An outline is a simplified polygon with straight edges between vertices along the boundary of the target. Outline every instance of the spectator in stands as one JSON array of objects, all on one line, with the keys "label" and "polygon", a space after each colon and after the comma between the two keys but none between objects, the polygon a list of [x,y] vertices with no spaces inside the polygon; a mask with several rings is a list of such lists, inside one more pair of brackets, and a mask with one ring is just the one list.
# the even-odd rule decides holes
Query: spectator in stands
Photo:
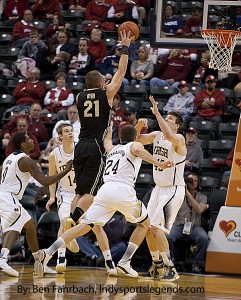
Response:
[{"label": "spectator in stands", "polygon": [[218,159],[212,162],[212,166],[219,167],[223,167],[224,169],[224,174],[223,172],[222,176],[229,177],[230,175],[233,159],[234,153],[234,147],[229,153],[227,157],[225,158],[227,159]]},{"label": "spectator in stands", "polygon": [[209,68],[210,56],[210,52],[207,50],[201,52],[201,58],[199,62],[193,65],[188,76],[188,82],[189,82],[193,83],[191,84],[198,87],[203,88],[205,87],[205,81],[207,76],[212,75],[217,78],[218,76],[218,70]]},{"label": "spectator in stands", "polygon": [[21,110],[28,109],[29,109],[32,104],[34,103],[38,103],[43,106],[43,102],[46,91],[45,85],[41,82],[39,81],[40,77],[40,71],[37,67],[33,67],[27,71],[26,80],[27,81],[22,81],[18,83],[16,87],[13,91],[13,97],[14,95],[16,101],[16,105],[20,107]]},{"label": "spectator in stands", "polygon": [[137,84],[144,85],[148,87],[150,87],[150,79],[152,78],[154,71],[154,65],[152,61],[148,59],[149,55],[149,51],[147,47],[141,46],[138,50],[138,60],[136,60],[132,62],[130,71],[132,80],[131,81],[131,85],[135,85]]},{"label": "spectator in stands", "polygon": [[171,36],[175,35],[182,34],[183,30],[183,24],[181,20],[176,16],[175,17],[174,12],[175,8],[170,4],[166,4],[165,8],[164,9],[164,18],[163,22],[162,35],[167,36]]},{"label": "spectator in stands", "polygon": [[59,139],[58,138],[57,128],[63,123],[68,123],[73,127],[74,133],[74,141],[76,144],[79,140],[79,136],[81,124],[80,124],[78,111],[76,105],[72,105],[68,107],[67,112],[68,119],[66,120],[61,120],[56,123],[53,129],[52,135],[52,139],[54,139],[56,143],[60,143]]},{"label": "spectator in stands", "polygon": [[23,0],[8,0],[5,6],[1,17],[5,24],[12,25],[23,18],[24,12],[24,11],[29,9],[29,1]]},{"label": "spectator in stands", "polygon": [[72,57],[71,62],[69,66],[68,77],[68,81],[71,82],[80,82],[85,84],[85,75],[90,71],[94,70],[95,68],[95,58],[91,55],[88,52],[88,39],[86,38],[81,38],[78,45],[79,51],[78,55]]},{"label": "spectator in stands", "polygon": [[69,10],[78,10],[82,12],[85,12],[86,10],[87,4],[91,1],[87,0],[69,0]]},{"label": "spectator in stands", "polygon": [[150,84],[150,89],[152,94],[152,88],[163,86],[170,86],[176,88],[178,87],[179,83],[179,81],[184,80],[185,80],[190,69],[191,65],[191,63],[189,59],[183,57],[183,56],[180,49],[172,49],[169,56],[164,58],[161,63],[157,66],[157,72],[159,76],[159,78],[155,77],[151,79]]},{"label": "spectator in stands", "polygon": [[203,163],[203,152],[201,147],[200,146],[196,144],[197,138],[197,132],[195,128],[191,127],[189,127],[186,131],[185,137],[186,141],[187,153],[185,164],[185,172],[190,171],[197,173],[199,173],[200,167]]},{"label": "spectator in stands", "polygon": [[[118,68],[119,62],[121,56],[122,46],[121,44],[117,44],[115,48],[115,55],[106,56],[103,60],[99,67],[100,71],[101,74],[104,75],[107,82],[112,80],[112,79]],[[125,85],[129,85],[130,73],[131,63],[132,63],[130,59],[128,61],[127,69],[124,80],[123,81],[122,86]]]},{"label": "spectator in stands", "polygon": [[54,79],[54,75],[57,70],[59,66],[60,59],[57,57],[56,53],[56,49],[58,45],[59,44],[57,39],[49,39],[45,48],[40,49],[37,53],[36,60],[36,65],[41,71],[41,79],[44,80],[50,79],[52,80]]},{"label": "spectator in stands", "polygon": [[28,129],[28,133],[30,133],[35,136],[42,149],[46,147],[46,143],[48,140],[48,132],[46,128],[44,123],[50,123],[51,121],[47,116],[43,115],[40,114],[42,110],[42,109],[41,105],[37,103],[33,103],[30,108],[29,113],[24,115],[21,114],[17,116],[12,119],[2,127],[3,142],[4,148],[6,147],[11,137],[17,130],[17,122],[19,118],[23,118],[27,120]]},{"label": "spectator in stands", "polygon": [[148,0],[133,0],[133,5],[135,2],[136,8],[137,6],[138,18],[138,23],[139,27],[146,25],[146,22],[147,12],[149,12],[150,7],[150,1]]},{"label": "spectator in stands", "polygon": [[29,34],[29,40],[25,42],[20,50],[18,55],[18,59],[22,59],[28,57],[28,58],[32,58],[34,61],[36,58],[36,57],[38,50],[45,47],[46,46],[44,42],[40,38],[39,32],[35,30],[32,30]]},{"label": "spectator in stands", "polygon": [[89,45],[88,50],[89,54],[91,54],[95,59],[96,67],[101,63],[104,58],[108,55],[107,52],[106,44],[101,40],[102,36],[102,32],[100,29],[96,28],[95,28],[91,30],[90,37]]},{"label": "spectator in stands", "polygon": [[48,39],[57,38],[57,34],[60,30],[63,31],[69,32],[70,23],[66,23],[65,19],[60,15],[56,13],[54,13],[52,19],[52,24],[46,28],[45,34],[45,38]]},{"label": "spectator in stands", "polygon": [[110,6],[105,4],[105,0],[97,0],[95,1],[89,2],[86,7],[85,16],[84,21],[81,23],[86,24],[93,24],[105,22],[107,21],[107,14],[109,7]]},{"label": "spectator in stands", "polygon": [[113,131],[112,136],[112,140],[114,145],[118,144],[119,140],[118,132],[120,123],[124,121],[124,117],[125,109],[122,107],[120,105],[121,98],[119,94],[116,94],[113,99],[112,114],[113,129],[111,130]]},{"label": "spectator in stands", "polygon": [[178,87],[178,93],[170,97],[167,103],[163,108],[163,111],[167,113],[167,114],[172,111],[178,112],[181,115],[185,122],[185,123],[187,127],[192,118],[192,115],[194,111],[194,101],[195,97],[192,93],[188,92],[188,83],[184,80],[183,80],[179,82]]},{"label": "spectator in stands", "polygon": [[192,173],[187,176],[191,182],[186,182],[186,192],[184,201],[177,215],[174,223],[172,227],[171,231],[167,237],[170,246],[171,258],[175,260],[174,254],[175,244],[176,242],[184,237],[194,242],[196,246],[197,250],[193,259],[192,272],[198,274],[202,273],[202,266],[204,261],[204,257],[208,244],[208,236],[204,229],[201,226],[201,217],[202,213],[206,210],[207,200],[207,196],[197,191],[199,182],[199,178],[197,174]]},{"label": "spectator in stands", "polygon": [[34,18],[41,19],[50,19],[54,16],[52,15],[56,13],[59,15],[60,15],[60,5],[58,0],[50,0],[52,1],[46,0],[35,0],[35,4],[32,7]]},{"label": "spectator in stands", "polygon": [[[201,36],[201,32],[203,24],[202,25],[203,17],[202,8],[200,7],[195,6],[192,10],[192,16],[185,21],[184,30],[184,34],[187,35],[196,35]],[[211,27],[210,26],[210,22],[208,20],[207,28]]]},{"label": "spectator in stands", "polygon": [[28,134],[29,137],[33,140],[34,146],[33,150],[30,151],[29,157],[33,159],[38,159],[40,155],[40,150],[39,146],[38,141],[35,135],[29,132],[28,131],[28,124],[26,119],[24,118],[18,118],[17,121],[17,129],[16,131],[12,133],[11,137],[7,146],[5,152],[6,157],[15,151],[15,150],[12,143],[13,136],[18,133],[22,132]]},{"label": "spectator in stands", "polygon": [[[137,112],[135,108],[130,106],[129,107],[125,107],[124,115],[124,119],[119,125],[119,132],[118,136],[120,141],[120,132],[121,128],[127,125],[131,125],[134,126],[136,125],[138,121],[137,116]],[[141,134],[144,134],[148,133],[148,129],[147,127],[143,127],[141,131]]]},{"label": "spectator in stands", "polygon": [[56,74],[55,79],[56,83],[56,87],[48,91],[44,99],[44,104],[45,106],[43,110],[43,113],[53,113],[57,114],[58,119],[61,120],[66,120],[67,116],[67,108],[72,105],[73,105],[74,101],[74,96],[71,89],[66,89],[66,83],[67,77],[65,73],[64,72],[60,72]]},{"label": "spectator in stands", "polygon": [[72,56],[77,55],[78,51],[76,46],[75,45],[75,44],[69,42],[69,35],[66,31],[62,31],[62,30],[57,33],[57,39],[59,43],[56,49],[56,54],[57,54],[64,51],[65,52],[69,53],[71,57]]},{"label": "spectator in stands", "polygon": [[110,21],[115,23],[116,24],[120,24],[126,21],[132,21],[136,23],[138,23],[138,13],[136,5],[137,4],[133,1],[121,0],[117,0],[119,1],[115,4],[114,4],[109,8],[107,16],[109,20]]},{"label": "spectator in stands", "polygon": [[205,84],[205,88],[197,92],[194,102],[195,105],[197,109],[197,114],[193,117],[193,121],[197,121],[208,120],[212,122],[216,125],[217,130],[218,130],[218,126],[221,121],[222,109],[225,102],[225,96],[224,92],[223,92],[218,89],[216,89],[216,78],[212,75],[210,75],[206,77]]},{"label": "spectator in stands", "polygon": [[29,40],[29,33],[33,30],[39,31],[38,30],[38,28],[34,26],[32,22],[33,18],[32,11],[28,9],[24,11],[23,19],[15,24],[13,28],[13,41],[12,46],[15,47],[21,48],[24,43]]}]

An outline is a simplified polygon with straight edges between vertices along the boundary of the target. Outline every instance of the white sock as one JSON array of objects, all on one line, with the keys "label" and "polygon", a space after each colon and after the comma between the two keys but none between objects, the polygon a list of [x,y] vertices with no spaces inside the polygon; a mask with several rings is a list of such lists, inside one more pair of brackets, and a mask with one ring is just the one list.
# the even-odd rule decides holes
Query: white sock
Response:
[{"label": "white sock", "polygon": [[1,251],[1,255],[0,255],[2,259],[7,260],[8,256],[10,252],[11,251],[7,248],[2,248]]},{"label": "white sock", "polygon": [[110,260],[112,260],[112,258],[110,250],[107,250],[103,251],[103,254],[105,261]]},{"label": "white sock", "polygon": [[129,241],[128,246],[123,256],[118,264],[124,264],[128,261],[131,260],[132,257],[138,248],[138,245],[135,244],[131,242],[130,243]]},{"label": "white sock", "polygon": [[165,265],[168,266],[174,266],[174,265],[170,258],[170,251],[165,251],[167,252],[162,252],[160,253],[163,259]]},{"label": "white sock", "polygon": [[47,254],[52,256],[58,249],[65,245],[65,242],[62,237],[59,237],[50,247],[46,249],[46,252]]}]

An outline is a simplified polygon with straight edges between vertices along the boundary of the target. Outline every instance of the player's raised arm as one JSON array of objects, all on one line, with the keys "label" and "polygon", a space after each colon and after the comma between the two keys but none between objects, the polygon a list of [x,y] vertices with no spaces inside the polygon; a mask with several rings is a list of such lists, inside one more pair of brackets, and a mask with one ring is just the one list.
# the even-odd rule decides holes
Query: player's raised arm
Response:
[{"label": "player's raised arm", "polygon": [[113,123],[111,122],[110,126],[108,127],[108,131],[104,139],[104,147],[107,153],[109,153],[114,147],[113,143],[112,142]]},{"label": "player's raised arm", "polygon": [[130,41],[131,43],[132,39],[130,36],[130,32],[126,33],[125,31],[121,31],[120,34],[120,38],[121,38],[120,42],[122,46],[122,50],[121,55],[118,66],[118,68],[111,81],[106,87],[106,92],[108,99],[109,104],[112,108],[114,94],[115,95],[117,93],[123,81],[127,68],[129,56],[129,51]]},{"label": "player's raised arm", "polygon": [[137,133],[136,141],[141,143],[143,145],[152,144],[155,137],[158,133],[157,131],[154,131],[148,134],[141,134],[142,127],[143,128],[144,128],[148,127],[148,123],[147,119],[143,118],[140,118],[135,126]]},{"label": "player's raised arm", "polygon": [[[149,99],[150,100],[152,104],[152,109],[151,107],[152,112],[155,116],[158,122],[158,124],[166,139],[170,141],[173,145],[177,146],[181,146],[180,147],[185,145],[185,140],[183,136],[183,135],[175,133],[164,118],[161,115],[158,108],[155,100],[153,96],[150,96]],[[179,127],[177,127],[176,131],[177,131]],[[176,126],[180,126],[178,125],[176,124]],[[166,116],[169,117],[169,116],[170,115]]]}]

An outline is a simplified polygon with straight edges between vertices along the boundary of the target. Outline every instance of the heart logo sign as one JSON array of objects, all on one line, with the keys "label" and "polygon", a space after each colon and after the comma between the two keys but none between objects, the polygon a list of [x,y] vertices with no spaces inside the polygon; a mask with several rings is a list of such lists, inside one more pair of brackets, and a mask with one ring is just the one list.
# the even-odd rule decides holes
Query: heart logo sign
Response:
[{"label": "heart logo sign", "polygon": [[238,158],[236,159],[235,160],[236,165],[240,168],[241,171],[241,159],[240,158]]},{"label": "heart logo sign", "polygon": [[226,237],[236,228],[236,222],[232,220],[228,221],[223,220],[219,222],[219,226],[220,228],[224,233]]}]

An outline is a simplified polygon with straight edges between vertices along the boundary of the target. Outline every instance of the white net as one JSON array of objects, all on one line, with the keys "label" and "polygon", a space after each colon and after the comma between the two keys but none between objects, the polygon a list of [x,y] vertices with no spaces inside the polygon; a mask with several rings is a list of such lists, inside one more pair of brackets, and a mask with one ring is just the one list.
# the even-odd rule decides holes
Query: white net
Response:
[{"label": "white net", "polygon": [[241,32],[237,31],[227,30],[219,30],[211,29],[209,30],[202,30],[201,34],[208,46],[211,56],[209,67],[213,69],[223,70],[228,72],[231,71],[232,56],[237,40],[240,36]]}]

